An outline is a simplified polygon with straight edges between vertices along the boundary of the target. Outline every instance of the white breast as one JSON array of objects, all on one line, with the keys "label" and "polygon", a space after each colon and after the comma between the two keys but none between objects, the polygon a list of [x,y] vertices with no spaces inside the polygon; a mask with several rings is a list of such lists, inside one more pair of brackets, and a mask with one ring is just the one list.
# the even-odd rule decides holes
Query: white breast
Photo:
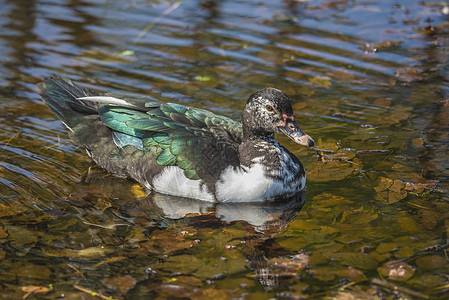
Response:
[{"label": "white breast", "polygon": [[167,166],[161,173],[154,177],[153,182],[151,186],[147,184],[147,187],[157,192],[170,195],[197,199],[205,201],[209,201],[214,202],[216,198],[209,191],[205,185],[200,183],[200,180],[192,180],[188,178],[184,175],[184,171],[180,168],[176,166]]},{"label": "white breast", "polygon": [[[265,175],[264,165],[260,163],[260,159],[255,159],[254,164],[250,167],[228,167],[223,173],[216,185],[216,197],[219,202],[256,202],[268,200],[276,196],[295,193],[304,188],[305,184],[305,175],[297,181],[289,185],[285,185],[282,179],[283,169],[279,170],[278,176],[274,177]],[[285,160],[283,163],[287,163]]]},{"label": "white breast", "polygon": [[279,196],[283,196],[296,193],[304,188],[306,179],[305,176],[298,176],[298,172],[302,172],[301,166],[291,159],[290,155],[277,146],[275,150],[280,158],[280,168],[268,170],[267,166],[262,163],[263,157],[254,158],[250,167],[240,166],[236,167],[230,166],[223,171],[219,179],[215,185],[215,195],[211,193],[205,184],[200,180],[192,180],[186,177],[183,170],[176,166],[167,166],[159,175],[155,176],[151,185],[147,183],[147,187],[157,192],[170,195],[197,199],[212,202],[257,202],[269,200]]}]

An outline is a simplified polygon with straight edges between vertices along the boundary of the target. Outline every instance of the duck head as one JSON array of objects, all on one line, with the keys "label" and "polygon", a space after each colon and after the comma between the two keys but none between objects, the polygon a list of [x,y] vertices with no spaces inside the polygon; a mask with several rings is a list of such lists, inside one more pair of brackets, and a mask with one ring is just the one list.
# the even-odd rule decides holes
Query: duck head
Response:
[{"label": "duck head", "polygon": [[274,137],[274,133],[280,133],[289,137],[294,141],[299,144],[310,147],[314,146],[314,142],[312,138],[301,130],[298,124],[295,120],[290,98],[283,92],[274,88],[265,88],[257,91],[249,97],[244,109],[242,116],[242,120],[244,139],[250,139],[254,137]]}]

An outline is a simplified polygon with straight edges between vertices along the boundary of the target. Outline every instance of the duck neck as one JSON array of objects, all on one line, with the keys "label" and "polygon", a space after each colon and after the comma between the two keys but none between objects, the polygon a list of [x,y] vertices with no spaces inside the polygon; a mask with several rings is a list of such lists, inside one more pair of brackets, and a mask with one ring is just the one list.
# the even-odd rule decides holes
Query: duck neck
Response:
[{"label": "duck neck", "polygon": [[243,129],[243,141],[253,141],[258,139],[262,139],[268,142],[275,139],[274,136],[274,132],[270,132],[254,130],[250,130],[244,126]]},{"label": "duck neck", "polygon": [[251,107],[251,103],[247,103],[243,112],[242,117],[243,141],[248,141],[260,139],[263,139],[267,141],[274,139],[274,132],[268,131],[259,124],[254,117],[255,114],[251,112],[255,109]]}]

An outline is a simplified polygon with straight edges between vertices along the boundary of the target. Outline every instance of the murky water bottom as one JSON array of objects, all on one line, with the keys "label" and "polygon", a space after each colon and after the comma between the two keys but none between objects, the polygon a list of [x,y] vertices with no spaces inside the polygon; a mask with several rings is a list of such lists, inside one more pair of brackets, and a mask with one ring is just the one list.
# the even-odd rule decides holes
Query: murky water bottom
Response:
[{"label": "murky water bottom", "polygon": [[[1,1],[0,64],[0,292],[4,298],[143,298],[246,299],[334,297],[338,299],[376,298],[445,299],[449,288],[447,243],[449,118],[447,5],[439,2],[341,1],[186,1],[137,1],[130,3],[115,1],[81,3],[69,1]],[[291,96],[300,126],[318,142],[314,150],[299,148],[285,137],[278,139],[301,159],[308,173],[307,193],[287,203],[248,205],[217,205],[147,193],[133,181],[114,178],[93,165],[85,152],[72,144],[62,123],[40,102],[33,85],[55,71],[97,91],[129,92],[200,107],[237,119],[249,94],[260,87],[275,86]]]}]

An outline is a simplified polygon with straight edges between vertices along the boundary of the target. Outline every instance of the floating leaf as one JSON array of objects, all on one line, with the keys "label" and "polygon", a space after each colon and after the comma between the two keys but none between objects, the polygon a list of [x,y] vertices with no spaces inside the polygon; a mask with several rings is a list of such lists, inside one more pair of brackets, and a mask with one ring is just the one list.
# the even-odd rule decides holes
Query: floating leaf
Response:
[{"label": "floating leaf", "polygon": [[198,81],[202,81],[202,82],[206,81],[210,81],[211,79],[211,77],[207,76],[203,76],[199,75],[195,77],[195,80]]},{"label": "floating leaf", "polygon": [[147,197],[147,195],[145,191],[142,186],[138,184],[134,184],[131,188],[131,192],[137,197],[135,198],[143,198]]},{"label": "floating leaf", "polygon": [[135,51],[131,50],[125,50],[121,52],[120,51],[119,55],[127,56],[134,55],[135,53]]}]

